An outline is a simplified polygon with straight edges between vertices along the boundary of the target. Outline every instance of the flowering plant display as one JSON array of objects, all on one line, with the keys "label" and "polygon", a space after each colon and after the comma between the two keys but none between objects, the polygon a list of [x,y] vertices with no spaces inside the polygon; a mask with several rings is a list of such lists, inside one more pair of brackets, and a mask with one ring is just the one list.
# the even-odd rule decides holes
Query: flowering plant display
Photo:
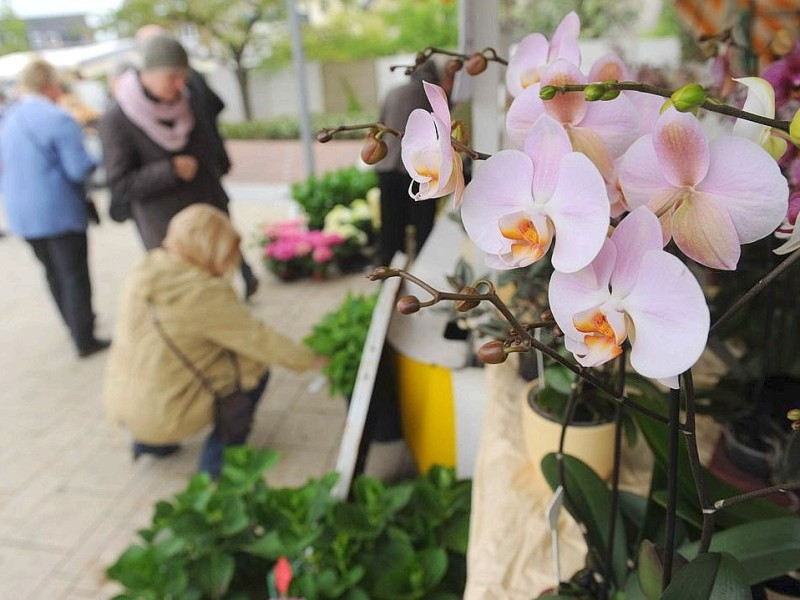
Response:
[{"label": "flowering plant display", "polygon": [[[796,173],[781,170],[800,144],[800,111],[776,119],[776,101],[797,91],[797,56],[790,54],[771,79],[754,77],[735,80],[746,97],[742,108],[722,102],[697,82],[675,90],[630,81],[629,69],[618,56],[606,56],[593,65],[582,65],[578,42],[581,22],[570,12],[550,40],[538,32],[523,39],[509,62],[490,49],[467,55],[430,48],[418,54],[417,65],[435,53],[450,54],[453,67],[477,76],[492,62],[505,65],[507,91],[512,100],[504,123],[509,147],[490,156],[468,147],[459,123],[452,123],[444,91],[436,85],[424,84],[432,110],[415,110],[402,133],[378,123],[369,125],[370,156],[379,157],[383,135],[401,136],[402,159],[412,178],[411,197],[421,201],[451,195],[470,240],[486,254],[488,267],[503,271],[522,268],[549,258],[548,309],[533,323],[520,322],[486,279],[466,286],[459,294],[438,290],[405,270],[380,267],[370,275],[375,281],[398,276],[423,289],[429,299],[409,295],[398,300],[398,311],[409,314],[443,301],[455,301],[457,310],[468,311],[481,302],[492,303],[512,328],[507,339],[487,342],[478,353],[485,363],[502,363],[509,354],[536,350],[576,375],[573,398],[589,385],[617,402],[619,430],[623,413],[633,414],[656,459],[652,486],[638,513],[622,502],[618,485],[620,444],[610,489],[582,462],[560,452],[544,459],[542,467],[551,486],[565,490],[565,506],[585,528],[591,577],[561,585],[557,597],[642,598],[747,598],[750,586],[789,572],[800,564],[800,519],[761,498],[800,488],[800,482],[785,481],[745,494],[713,478],[700,463],[696,437],[696,407],[692,371],[713,334],[781,274],[800,262]],[[702,281],[738,271],[744,247],[773,236],[786,239],[774,252],[788,257],[713,317]],[[461,170],[461,153],[480,163],[466,187]],[[706,129],[704,114],[724,114],[723,134]],[[555,343],[543,343],[533,332],[544,328],[554,331]],[[350,127],[323,129],[320,141]]]},{"label": "flowering plant display", "polygon": [[315,230],[309,230],[303,220],[289,220],[267,225],[264,229],[261,239],[265,264],[281,279],[289,280],[317,273],[323,275],[334,257],[335,249],[346,241],[339,234]]}]

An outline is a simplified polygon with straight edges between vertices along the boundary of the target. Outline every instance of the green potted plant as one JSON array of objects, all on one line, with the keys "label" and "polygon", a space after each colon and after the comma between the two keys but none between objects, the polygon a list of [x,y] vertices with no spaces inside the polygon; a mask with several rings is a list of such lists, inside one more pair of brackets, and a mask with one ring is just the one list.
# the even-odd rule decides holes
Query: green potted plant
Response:
[{"label": "green potted plant", "polygon": [[312,229],[322,229],[324,225],[326,216],[334,206],[340,205],[349,206],[354,200],[366,197],[368,191],[377,186],[377,177],[373,171],[362,171],[355,167],[348,167],[326,173],[321,176],[310,176],[305,181],[293,184],[291,190],[292,197],[300,206],[307,218],[308,227]]},{"label": "green potted plant", "polygon": [[331,396],[339,395],[349,399],[353,391],[364,345],[377,299],[377,294],[367,295],[354,295],[348,292],[347,296],[337,308],[323,316],[321,320],[313,327],[311,333],[302,341],[316,354],[330,359],[322,371],[329,381],[329,392]]},{"label": "green potted plant", "polygon": [[[387,487],[372,478],[360,477],[354,482],[352,501],[341,501],[330,494],[338,475],[331,473],[296,488],[272,488],[265,482],[264,472],[279,460],[276,452],[243,446],[227,449],[222,475],[216,484],[203,473],[192,478],[185,490],[157,504],[151,525],[139,531],[139,540],[128,547],[107,570],[108,576],[125,589],[115,600],[132,600],[136,598],[248,599],[265,598],[276,578],[275,567],[280,561],[282,570],[292,567],[288,595],[308,600],[335,599],[358,600],[408,598],[458,599],[464,590],[471,482],[456,479],[453,470],[436,468],[413,481]],[[285,587],[287,577],[282,573],[280,588]]]}]

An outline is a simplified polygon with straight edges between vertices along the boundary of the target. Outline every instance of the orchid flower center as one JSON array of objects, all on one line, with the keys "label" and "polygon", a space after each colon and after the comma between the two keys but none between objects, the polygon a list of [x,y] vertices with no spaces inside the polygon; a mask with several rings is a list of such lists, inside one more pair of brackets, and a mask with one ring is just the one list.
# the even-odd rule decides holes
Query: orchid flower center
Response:
[{"label": "orchid flower center", "polygon": [[540,258],[547,250],[549,246],[549,231],[540,232],[530,217],[518,213],[513,215],[509,215],[501,219],[499,225],[502,236],[512,241],[511,252],[513,260],[518,264],[524,263],[529,264]]},{"label": "orchid flower center", "polygon": [[622,331],[618,332],[612,326],[606,315],[597,308],[574,315],[573,324],[578,331],[585,334],[583,340],[588,350],[586,356],[580,362],[586,366],[594,366],[608,361],[622,353],[621,345],[626,336],[624,329],[624,321],[621,322]]},{"label": "orchid flower center", "polygon": [[535,68],[527,69],[521,74],[520,81],[522,88],[525,89],[541,81],[542,67],[537,67]]}]

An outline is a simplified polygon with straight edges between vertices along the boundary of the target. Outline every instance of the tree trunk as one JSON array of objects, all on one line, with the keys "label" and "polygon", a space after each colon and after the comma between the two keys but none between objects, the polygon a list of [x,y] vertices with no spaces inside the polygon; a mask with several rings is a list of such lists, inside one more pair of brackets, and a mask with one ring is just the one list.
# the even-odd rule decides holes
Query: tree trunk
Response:
[{"label": "tree trunk", "polygon": [[235,72],[240,93],[245,120],[250,121],[252,118],[252,112],[249,93],[249,74],[248,69],[244,67],[241,63],[237,62]]}]

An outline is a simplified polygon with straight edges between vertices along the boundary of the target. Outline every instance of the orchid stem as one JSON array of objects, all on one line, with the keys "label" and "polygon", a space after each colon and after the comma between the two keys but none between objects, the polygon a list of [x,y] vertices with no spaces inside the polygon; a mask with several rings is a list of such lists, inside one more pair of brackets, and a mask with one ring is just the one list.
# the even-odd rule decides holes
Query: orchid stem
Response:
[{"label": "orchid stem", "polygon": [[712,333],[724,323],[735,313],[746,304],[750,301],[768,285],[785,271],[800,261],[800,250],[796,250],[769,272],[765,277],[760,280],[749,290],[744,294],[720,317],[712,325],[709,332],[709,336]]},{"label": "orchid stem", "polygon": [[695,484],[702,513],[702,531],[701,540],[698,550],[698,555],[706,553],[709,547],[710,541],[714,528],[714,516],[709,499],[697,444],[696,427],[696,409],[692,374],[691,370],[687,370],[681,377],[686,397],[686,414],[683,432],[686,442],[690,468]]},{"label": "orchid stem", "polygon": [[[746,120],[789,133],[790,122],[786,121],[773,119],[739,109],[712,99],[706,99],[699,107],[709,111]],[[669,98],[673,95],[674,90],[637,82],[610,82],[601,82],[608,90],[631,91],[645,93]],[[584,91],[587,85],[570,84],[561,86],[553,86],[560,92],[573,92]]]},{"label": "orchid stem", "polygon": [[[604,587],[605,595],[607,596],[613,573],[613,564],[615,532],[616,528],[619,497],[619,484],[621,461],[621,447],[623,426],[624,406],[617,404],[615,412],[615,430],[613,463],[611,487],[611,494],[608,537],[606,554],[607,560]],[[617,389],[619,395],[624,392],[626,369],[625,370],[626,352],[623,351],[618,358],[618,374]]]},{"label": "orchid stem", "polygon": [[672,570],[674,554],[676,524],[677,520],[677,500],[679,448],[680,389],[670,391],[669,404],[669,423],[667,469],[666,534],[661,587],[662,591],[666,589],[672,578]]}]

